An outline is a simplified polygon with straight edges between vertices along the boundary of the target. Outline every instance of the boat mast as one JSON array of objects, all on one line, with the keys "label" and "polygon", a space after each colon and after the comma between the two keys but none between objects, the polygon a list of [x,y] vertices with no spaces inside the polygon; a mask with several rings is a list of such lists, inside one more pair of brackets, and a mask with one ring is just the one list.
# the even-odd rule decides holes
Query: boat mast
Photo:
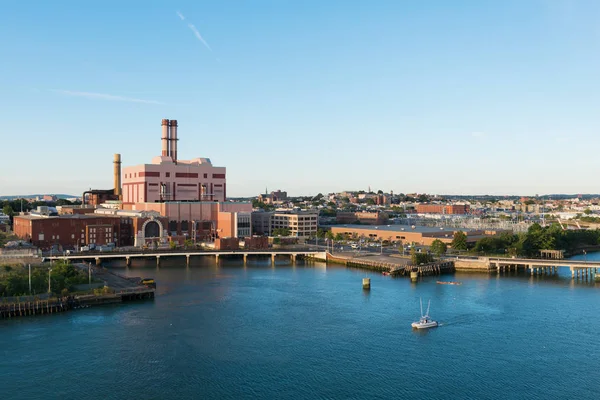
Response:
[{"label": "boat mast", "polygon": [[430,315],[429,314],[430,304],[430,299],[428,302],[428,306],[426,316]]}]

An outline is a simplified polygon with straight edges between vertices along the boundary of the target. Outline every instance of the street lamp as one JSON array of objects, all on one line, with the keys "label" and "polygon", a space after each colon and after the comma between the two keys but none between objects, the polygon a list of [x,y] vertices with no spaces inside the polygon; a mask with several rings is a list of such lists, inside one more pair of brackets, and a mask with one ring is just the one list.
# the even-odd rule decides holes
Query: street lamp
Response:
[{"label": "street lamp", "polygon": [[52,268],[49,268],[48,271],[49,272],[48,275],[48,293],[51,294],[51,276]]}]

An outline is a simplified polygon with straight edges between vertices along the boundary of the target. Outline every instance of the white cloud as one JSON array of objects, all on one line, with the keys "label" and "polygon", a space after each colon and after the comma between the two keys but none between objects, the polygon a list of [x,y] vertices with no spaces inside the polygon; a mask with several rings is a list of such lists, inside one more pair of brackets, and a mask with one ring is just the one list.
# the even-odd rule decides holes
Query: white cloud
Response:
[{"label": "white cloud", "polygon": [[176,13],[182,21],[186,19],[185,18],[179,11],[176,11]]},{"label": "white cloud", "polygon": [[55,92],[66,95],[70,96],[83,97],[91,99],[97,99],[113,101],[117,101],[139,103],[148,104],[162,105],[166,104],[158,101],[133,98],[115,95],[98,93],[88,92],[84,92],[64,90],[55,90]]}]

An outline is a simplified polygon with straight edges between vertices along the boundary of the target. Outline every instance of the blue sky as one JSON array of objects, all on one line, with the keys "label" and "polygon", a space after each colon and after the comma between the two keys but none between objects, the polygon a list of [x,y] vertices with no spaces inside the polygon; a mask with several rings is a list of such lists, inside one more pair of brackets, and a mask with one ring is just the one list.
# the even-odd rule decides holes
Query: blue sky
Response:
[{"label": "blue sky", "polygon": [[246,196],[280,188],[294,195],[367,188],[405,192],[493,194],[599,193],[600,83],[600,2],[592,0],[352,1],[217,0],[168,2],[150,1],[50,1],[3,1],[0,5],[0,96],[2,149],[0,160],[0,195],[44,192],[77,194],[88,188],[112,188],[112,153],[121,153],[124,165],[144,164],[160,153],[161,118],[179,120],[179,158],[210,157],[215,165],[227,167],[228,196]]}]

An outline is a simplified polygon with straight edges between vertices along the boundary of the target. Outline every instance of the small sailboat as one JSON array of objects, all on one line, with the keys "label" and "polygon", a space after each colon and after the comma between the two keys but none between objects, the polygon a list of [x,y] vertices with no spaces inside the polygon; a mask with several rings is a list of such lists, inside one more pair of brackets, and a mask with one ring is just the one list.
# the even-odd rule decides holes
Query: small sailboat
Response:
[{"label": "small sailboat", "polygon": [[420,299],[421,317],[419,321],[418,322],[414,322],[410,325],[414,328],[419,329],[425,329],[435,327],[439,326],[438,325],[438,323],[430,318],[429,315],[430,303],[430,299],[428,303],[427,313],[423,314],[422,299]]}]

